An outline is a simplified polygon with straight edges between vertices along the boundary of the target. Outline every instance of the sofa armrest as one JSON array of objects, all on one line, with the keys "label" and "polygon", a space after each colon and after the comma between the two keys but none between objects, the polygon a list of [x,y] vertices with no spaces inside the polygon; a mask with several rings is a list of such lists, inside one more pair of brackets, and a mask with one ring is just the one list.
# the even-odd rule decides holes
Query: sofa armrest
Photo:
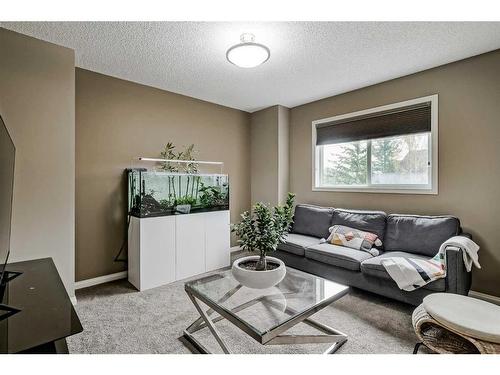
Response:
[{"label": "sofa armrest", "polygon": [[472,239],[472,235],[469,233],[463,232],[459,234],[459,236],[463,236],[468,238],[471,239]]},{"label": "sofa armrest", "polygon": [[[446,281],[446,292],[459,294],[463,295],[467,295],[470,289],[472,277],[471,272],[467,272],[463,259],[462,249],[454,246],[448,246],[445,251],[447,272]],[[469,233],[463,233],[461,234],[471,239],[472,237]]]}]

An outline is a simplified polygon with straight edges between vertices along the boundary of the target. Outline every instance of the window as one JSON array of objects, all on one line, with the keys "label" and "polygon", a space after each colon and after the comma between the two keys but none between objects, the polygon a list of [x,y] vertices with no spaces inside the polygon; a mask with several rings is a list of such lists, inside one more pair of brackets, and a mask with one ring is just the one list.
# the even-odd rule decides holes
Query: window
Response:
[{"label": "window", "polygon": [[386,192],[393,193],[422,193],[437,194],[437,95],[427,97],[326,119],[313,122],[313,190]]}]

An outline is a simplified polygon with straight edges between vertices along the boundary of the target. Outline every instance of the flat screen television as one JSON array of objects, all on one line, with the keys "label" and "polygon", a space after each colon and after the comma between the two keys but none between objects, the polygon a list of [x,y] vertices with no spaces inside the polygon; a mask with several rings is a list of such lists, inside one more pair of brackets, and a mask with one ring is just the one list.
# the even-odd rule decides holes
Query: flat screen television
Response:
[{"label": "flat screen television", "polygon": [[14,144],[3,120],[0,115],[0,285],[6,282],[6,274],[5,269],[9,258],[10,250],[11,222],[14,177],[15,149]]}]

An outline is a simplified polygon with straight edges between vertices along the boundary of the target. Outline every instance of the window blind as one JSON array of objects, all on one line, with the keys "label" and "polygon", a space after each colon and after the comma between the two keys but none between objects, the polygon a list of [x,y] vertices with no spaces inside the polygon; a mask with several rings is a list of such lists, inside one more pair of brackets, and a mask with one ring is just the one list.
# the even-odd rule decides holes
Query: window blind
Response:
[{"label": "window blind", "polygon": [[431,102],[426,102],[417,105],[406,107],[354,117],[327,123],[317,124],[317,136],[316,145],[322,145],[349,142],[393,136],[426,132],[431,132]]}]

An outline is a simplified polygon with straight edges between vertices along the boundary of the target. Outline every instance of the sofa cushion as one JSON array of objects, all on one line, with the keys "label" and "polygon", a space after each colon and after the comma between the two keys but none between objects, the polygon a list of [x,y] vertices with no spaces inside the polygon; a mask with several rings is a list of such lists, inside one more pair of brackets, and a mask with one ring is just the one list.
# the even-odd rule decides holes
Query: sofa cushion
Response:
[{"label": "sofa cushion", "polygon": [[[392,280],[391,276],[387,272],[384,267],[381,263],[381,260],[388,257],[401,257],[408,258],[425,259],[429,259],[429,257],[411,253],[398,251],[392,252],[385,252],[384,254],[365,260],[361,264],[361,272],[368,275],[388,280]],[[426,284],[423,288],[428,290],[437,291],[445,291],[445,280],[443,277],[442,279],[438,279],[433,282]]]},{"label": "sofa cushion", "polygon": [[326,243],[319,244],[310,246],[305,249],[305,254],[306,258],[312,259],[323,263],[332,265],[355,271],[360,271],[360,263],[363,261],[373,257],[367,252],[346,247],[334,245]]},{"label": "sofa cushion", "polygon": [[376,234],[383,242],[386,224],[386,214],[381,211],[364,211],[340,209],[334,209],[332,221],[332,225],[341,225]]},{"label": "sofa cushion", "polygon": [[281,243],[278,245],[278,249],[286,252],[300,256],[304,256],[305,252],[305,248],[312,245],[319,244],[320,240],[319,238],[303,235],[293,233],[289,233],[286,239],[286,243]]},{"label": "sofa cushion", "polygon": [[327,238],[329,234],[328,230],[331,225],[332,216],[333,212],[333,208],[324,207],[302,204],[300,204],[295,207],[294,221],[292,229],[293,233],[322,238]]},{"label": "sofa cushion", "polygon": [[460,223],[458,219],[452,216],[431,216],[403,215],[391,214],[387,218],[386,234],[384,240],[384,249],[387,251],[401,251],[433,257],[438,251],[441,244],[446,240],[460,232]]}]

